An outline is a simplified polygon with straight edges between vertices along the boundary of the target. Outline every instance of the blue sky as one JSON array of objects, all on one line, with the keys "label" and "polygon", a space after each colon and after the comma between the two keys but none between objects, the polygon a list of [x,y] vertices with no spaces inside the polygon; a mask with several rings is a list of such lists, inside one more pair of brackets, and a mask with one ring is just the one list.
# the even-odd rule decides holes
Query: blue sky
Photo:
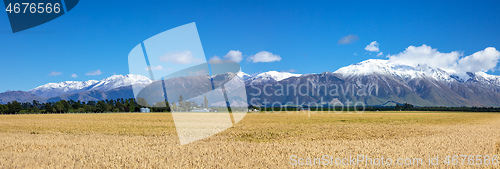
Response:
[{"label": "blue sky", "polygon": [[[372,58],[386,59],[384,55],[401,53],[410,45],[417,46],[425,44],[444,53],[455,51],[463,52],[464,57],[488,47],[500,48],[500,13],[498,9],[499,1],[460,1],[446,2],[424,1],[388,1],[384,2],[366,1],[333,2],[321,1],[161,1],[156,2],[148,1],[90,1],[82,1],[70,12],[54,20],[34,28],[13,35],[6,13],[0,11],[0,58],[0,92],[8,90],[28,90],[47,83],[73,80],[80,81],[94,79],[99,80],[115,74],[128,74],[128,53],[138,44],[148,38],[169,29],[195,21],[206,57],[220,56],[221,58],[231,50],[239,50],[243,56],[241,64],[243,71],[250,74],[272,70],[283,71],[293,71],[300,74],[334,71],[341,67]],[[281,61],[252,63],[248,58],[262,51],[266,51],[280,56]],[[377,53],[365,51],[365,47],[373,41],[377,41],[383,56],[377,57]],[[339,39],[349,35],[355,35],[360,39],[350,44],[339,44]],[[489,74],[500,74],[497,68]],[[70,76],[76,74],[76,79]]]}]

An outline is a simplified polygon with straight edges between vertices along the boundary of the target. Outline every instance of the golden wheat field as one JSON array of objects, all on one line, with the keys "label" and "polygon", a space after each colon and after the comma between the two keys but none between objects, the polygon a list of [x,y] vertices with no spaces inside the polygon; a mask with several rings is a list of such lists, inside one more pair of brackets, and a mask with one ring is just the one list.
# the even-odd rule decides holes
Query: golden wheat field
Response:
[{"label": "golden wheat field", "polygon": [[[443,164],[446,156],[463,155],[474,155],[491,156],[500,154],[500,113],[394,112],[336,113],[313,113],[297,112],[279,113],[261,112],[247,114],[245,118],[234,126],[211,137],[181,146],[175,129],[172,114],[164,113],[75,114],[5,115],[0,115],[0,168],[221,168],[280,168],[301,167],[337,167],[355,168],[364,167],[387,168],[470,167],[479,167],[466,164],[456,166]],[[346,161],[336,164],[336,159],[350,158],[359,155],[368,158],[390,158],[394,161],[392,165],[360,162],[355,166]],[[422,158],[422,164],[398,165],[397,159],[412,160]],[[439,166],[427,165],[429,158],[439,157]],[[483,165],[480,168],[500,168],[500,164]],[[298,165],[306,162],[309,158],[314,162],[310,165]],[[330,161],[322,159],[327,156]]]}]

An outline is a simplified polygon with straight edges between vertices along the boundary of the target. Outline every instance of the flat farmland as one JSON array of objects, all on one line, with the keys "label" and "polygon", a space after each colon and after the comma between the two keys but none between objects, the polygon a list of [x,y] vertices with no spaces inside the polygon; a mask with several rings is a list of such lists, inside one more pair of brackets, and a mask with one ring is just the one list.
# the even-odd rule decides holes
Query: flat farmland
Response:
[{"label": "flat farmland", "polygon": [[[415,163],[402,166],[407,168],[438,167],[454,167],[443,164],[447,155],[486,155],[491,156],[500,154],[500,113],[398,112],[333,113],[293,112],[262,112],[247,114],[244,119],[234,126],[215,135],[186,145],[180,145],[171,113],[120,113],[98,114],[48,114],[26,115],[0,115],[0,168],[143,168],[234,168],[238,167],[267,168],[289,168],[295,164],[299,167],[319,167],[325,164],[332,167],[375,167],[402,168],[396,164],[397,159],[415,159],[422,158],[424,164]],[[334,160],[359,156],[367,158],[391,158],[395,162],[391,165],[378,165],[369,164],[364,161],[357,164],[337,165]],[[428,159],[439,156],[439,166],[428,166]],[[486,168],[499,168],[500,164],[495,166],[491,164],[479,166]],[[306,165],[307,159],[313,159],[312,165]],[[326,154],[331,160],[323,160]],[[470,167],[467,163],[459,167]],[[315,158],[320,159],[314,163]]]}]

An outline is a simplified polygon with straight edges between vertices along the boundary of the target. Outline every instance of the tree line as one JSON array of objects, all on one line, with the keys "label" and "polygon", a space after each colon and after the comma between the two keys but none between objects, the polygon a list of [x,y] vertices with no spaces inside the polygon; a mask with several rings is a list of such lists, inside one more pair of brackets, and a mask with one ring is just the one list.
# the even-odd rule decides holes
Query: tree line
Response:
[{"label": "tree line", "polygon": [[[148,103],[146,99],[138,97],[137,102],[141,105],[146,105],[146,107],[152,107],[155,109],[160,109],[169,112],[173,111],[174,112],[189,112],[197,108],[209,108],[208,104],[210,103],[205,95],[203,103],[196,103],[198,102],[184,100],[183,96],[181,94],[178,99],[178,102],[174,102],[170,103],[168,101],[164,101],[155,103],[152,105]],[[162,108],[157,108],[160,107]]]},{"label": "tree line", "polygon": [[[119,112],[139,112],[142,107],[138,104],[136,100],[132,98],[126,99],[120,98],[122,99],[116,99],[84,102],[71,100],[67,101],[66,100],[62,100],[55,102],[50,102],[42,103],[38,101],[34,100],[30,102],[21,103],[17,101],[13,101],[8,103],[4,105],[0,104],[0,114],[18,114],[20,113],[25,114],[54,113],[96,113]],[[167,111],[166,108],[152,108],[151,107],[152,111],[160,112]]]},{"label": "tree line", "polygon": [[30,114],[63,113],[96,113],[119,112],[140,112],[140,109],[146,107],[151,109],[151,112],[191,111],[194,108],[208,108],[208,100],[205,95],[203,103],[199,104],[189,101],[184,100],[181,94],[178,102],[173,102],[171,105],[168,101],[158,102],[153,105],[149,104],[144,98],[137,98],[137,100],[133,98],[127,99],[122,99],[124,98],[106,100],[82,102],[79,100],[75,101],[73,100],[65,101],[67,100],[62,100],[55,102],[48,102],[44,103],[34,100],[30,102],[21,103],[17,101],[8,102],[6,105],[0,104],[0,114]]},{"label": "tree line", "polygon": [[[0,104],[0,114],[35,114],[58,113],[97,113],[120,112],[140,112],[140,109],[146,107],[150,108],[152,112],[190,111],[194,108],[208,108],[208,101],[205,96],[204,102],[200,104],[193,102],[185,101],[181,95],[178,102],[171,103],[167,102],[160,102],[156,103],[152,106],[143,98],[133,99],[135,98],[125,99],[122,98],[116,99],[84,102],[71,100],[68,101],[62,100],[55,102],[42,103],[38,101],[34,100],[30,102],[21,103],[16,101],[10,102],[6,104]],[[419,107],[408,103],[398,104],[394,106],[377,106],[355,107],[311,107],[307,109],[310,111],[364,111],[390,111],[450,111],[473,112],[500,112],[500,107]],[[308,107],[259,107],[250,105],[249,110],[258,109],[261,111],[295,111]]]},{"label": "tree line", "polygon": [[269,107],[261,107],[249,105],[249,109],[253,110],[256,109],[262,111],[298,111],[306,109],[309,111],[445,111],[468,112],[500,112],[500,107],[464,107],[466,106],[458,107],[446,107],[442,106],[426,107],[422,107],[411,105],[413,104],[406,103],[402,104],[397,104],[394,106],[369,106],[361,107],[363,106],[352,107],[354,106],[346,107],[336,107],[320,106],[316,107],[298,106],[291,106]]}]

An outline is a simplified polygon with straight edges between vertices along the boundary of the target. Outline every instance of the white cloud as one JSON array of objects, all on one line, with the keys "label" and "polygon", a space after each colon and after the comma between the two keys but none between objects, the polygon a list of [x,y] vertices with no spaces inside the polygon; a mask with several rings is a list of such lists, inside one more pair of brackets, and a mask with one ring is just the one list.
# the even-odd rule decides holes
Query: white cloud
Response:
[{"label": "white cloud", "polygon": [[379,52],[379,43],[376,42],[378,41],[374,41],[372,42],[368,45],[365,47],[365,51],[366,50],[370,52]]},{"label": "white cloud", "polygon": [[398,54],[394,55],[388,55],[390,61],[398,63],[406,64],[411,66],[415,66],[420,64],[424,64],[434,68],[440,68],[445,69],[452,70],[462,53],[455,51],[448,53],[442,53],[438,51],[438,50],[424,44],[424,45],[417,47],[413,46],[409,46],[406,50]]},{"label": "white cloud", "polygon": [[148,71],[151,69],[152,70],[164,70],[164,68],[160,65],[156,66],[154,66],[146,67],[145,70]]},{"label": "white cloud", "polygon": [[262,51],[258,53],[248,58],[248,59],[254,63],[263,62],[271,62],[280,61],[282,58],[278,55],[276,55],[266,51]]},{"label": "white cloud", "polygon": [[71,76],[72,78],[76,78],[79,77],[75,74],[72,74]]},{"label": "white cloud", "polygon": [[241,52],[238,50],[234,51],[236,50],[230,50],[224,57],[224,59],[229,60],[231,60],[237,63],[238,63],[243,59],[242,52]]},{"label": "white cloud", "polygon": [[378,57],[383,55],[383,52],[379,52],[376,56]]},{"label": "white cloud", "polygon": [[213,57],[209,59],[209,63],[215,64],[216,63],[221,63],[222,61],[222,59],[221,58],[217,56],[213,56]]},{"label": "white cloud", "polygon": [[48,76],[57,76],[62,75],[62,72],[51,71],[49,75],[48,73]]},{"label": "white cloud", "polygon": [[163,62],[169,62],[177,64],[187,64],[203,62],[201,60],[194,57],[193,56],[191,51],[185,50],[187,51],[182,52],[178,52],[168,53],[158,59]]},{"label": "white cloud", "polygon": [[405,51],[395,55],[389,55],[387,56],[391,62],[409,65],[414,66],[421,64],[421,65],[425,64],[426,65],[435,68],[440,68],[445,70],[452,71],[457,73],[472,72],[485,72],[489,70],[493,70],[496,66],[500,57],[500,52],[493,47],[489,47],[483,50],[477,52],[471,55],[463,57],[462,53],[457,51],[453,51],[448,53],[443,53],[438,51],[438,50],[424,44],[424,45],[417,47],[413,46],[409,46]]},{"label": "white cloud", "polygon": [[360,39],[359,38],[357,35],[351,35],[350,33],[350,35],[343,37],[342,38],[338,40],[338,44],[350,44],[355,42]]},{"label": "white cloud", "polygon": [[496,66],[500,57],[500,52],[498,51],[493,47],[489,47],[481,51],[479,51],[469,56],[462,58],[458,61],[457,69],[458,69],[463,72],[485,72],[489,70],[493,70]]},{"label": "white cloud", "polygon": [[221,58],[217,56],[213,56],[213,57],[209,59],[209,63],[222,63],[226,60],[232,61],[237,63],[241,62],[241,61],[243,58],[242,52],[241,52],[238,50],[231,50],[223,57],[224,59]]},{"label": "white cloud", "polygon": [[99,70],[95,70],[97,71],[94,71],[86,73],[87,76],[91,76],[100,75],[103,73]]}]

